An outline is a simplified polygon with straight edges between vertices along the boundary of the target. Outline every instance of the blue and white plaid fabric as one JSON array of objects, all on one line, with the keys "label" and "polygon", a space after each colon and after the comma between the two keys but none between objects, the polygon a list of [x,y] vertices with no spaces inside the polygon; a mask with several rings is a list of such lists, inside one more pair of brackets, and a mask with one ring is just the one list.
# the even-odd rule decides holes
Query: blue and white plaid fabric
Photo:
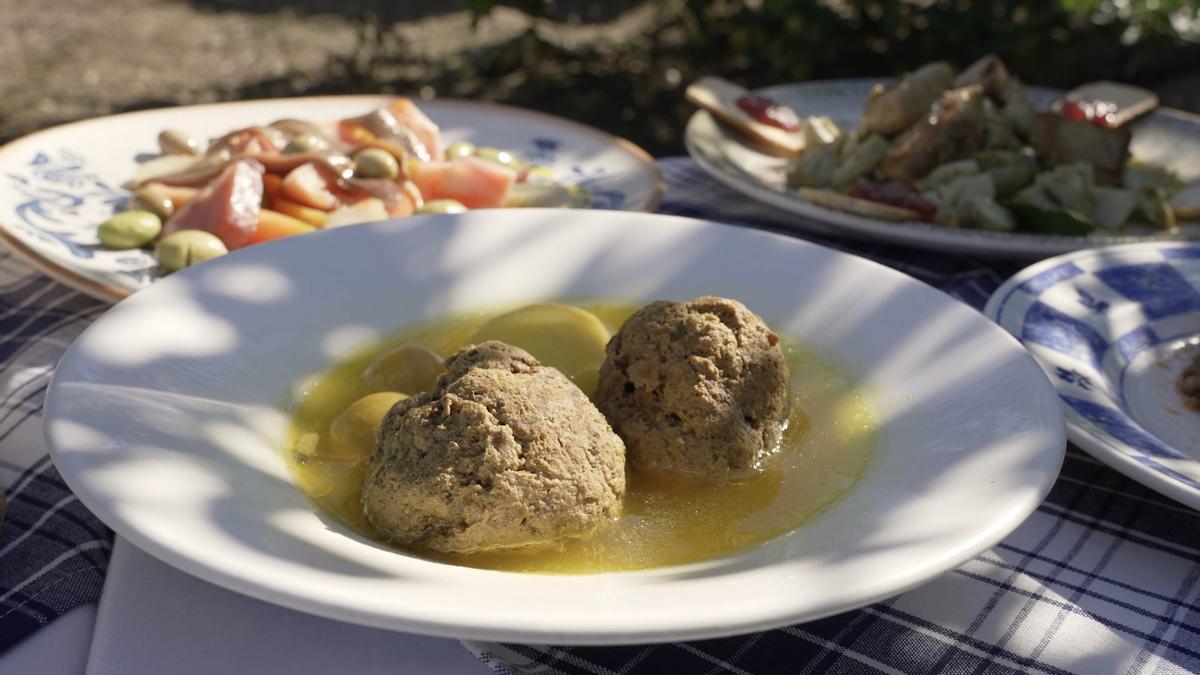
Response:
[{"label": "blue and white plaid fabric", "polygon": [[[1131,482],[1087,456],[1071,450],[1056,487],[1036,512],[1005,541],[958,569],[921,588],[865,609],[783,629],[717,640],[633,647],[556,647],[475,643],[468,646],[498,671],[552,673],[775,673],[939,672],[954,673],[1200,673],[1200,515]],[[0,650],[17,642],[53,617],[98,597],[112,536],[71,496],[44,455],[39,410],[48,375],[69,341],[104,308],[38,275],[12,257],[0,256],[0,397],[0,481],[9,500],[9,514],[0,538]],[[978,308],[1001,282],[1020,267],[874,245],[818,240],[894,266]],[[662,160],[670,191],[661,211],[788,231],[789,216],[760,207],[710,179],[688,159]]]},{"label": "blue and white plaid fabric", "polygon": [[0,528],[0,653],[69,609],[98,600],[108,562],[113,534],[69,492],[49,459],[42,435],[41,407],[50,376],[62,354],[82,329],[103,311],[104,306],[41,275],[8,252],[0,248],[0,481],[7,503],[7,514]]},{"label": "blue and white plaid fabric", "polygon": [[[566,673],[570,674],[663,673],[1190,673],[1200,672],[1200,514],[1149,491],[1072,447],[1054,489],[1036,512],[1002,543],[958,569],[918,589],[863,609],[784,629],[714,640],[630,647],[566,647],[473,643],[467,646],[499,673]],[[806,239],[859,254],[908,273],[978,309],[1004,280],[1023,266],[851,241],[832,241],[802,233]],[[714,181],[688,159],[667,159],[660,162],[669,188],[661,212],[739,223],[797,235],[788,214],[765,208]]]}]

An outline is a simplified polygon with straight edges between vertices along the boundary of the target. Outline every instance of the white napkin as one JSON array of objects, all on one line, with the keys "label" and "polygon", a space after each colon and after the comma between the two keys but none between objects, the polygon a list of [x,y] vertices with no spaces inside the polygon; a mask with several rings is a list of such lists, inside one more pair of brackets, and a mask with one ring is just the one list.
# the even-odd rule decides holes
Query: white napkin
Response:
[{"label": "white napkin", "polygon": [[368,673],[491,673],[457,641],[355,626],[279,607],[220,588],[170,567],[117,537],[100,605],[88,663],[88,675],[105,675],[246,673],[302,675],[308,673],[324,675],[341,672]]}]

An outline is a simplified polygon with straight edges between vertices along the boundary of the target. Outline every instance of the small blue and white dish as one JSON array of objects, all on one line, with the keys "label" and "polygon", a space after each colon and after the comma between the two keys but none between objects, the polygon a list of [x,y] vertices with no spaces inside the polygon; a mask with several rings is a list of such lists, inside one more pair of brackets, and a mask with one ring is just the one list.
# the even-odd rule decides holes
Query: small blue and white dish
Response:
[{"label": "small blue and white dish", "polygon": [[1188,408],[1177,385],[1182,370],[1200,355],[1200,244],[1149,242],[1082,251],[1048,259],[1017,273],[991,296],[984,313],[1018,338],[1039,362],[1062,400],[1070,439],[1082,449],[1138,482],[1193,508],[1200,509],[1200,412]]}]

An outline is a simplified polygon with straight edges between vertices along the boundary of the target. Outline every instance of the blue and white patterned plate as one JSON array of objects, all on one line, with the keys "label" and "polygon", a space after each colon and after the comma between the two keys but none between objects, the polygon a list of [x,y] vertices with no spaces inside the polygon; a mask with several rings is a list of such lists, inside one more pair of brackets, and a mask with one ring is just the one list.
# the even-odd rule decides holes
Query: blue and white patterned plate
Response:
[{"label": "blue and white patterned plate", "polygon": [[[147,251],[107,251],[98,245],[97,225],[125,204],[130,194],[120,187],[132,177],[139,161],[157,153],[157,134],[165,128],[178,128],[200,138],[214,137],[239,128],[287,117],[323,122],[366,113],[385,104],[391,96],[333,96],[240,102],[162,109],[116,115],[61,126],[21,138],[0,149],[0,239],[50,276],[102,300],[115,301],[152,283],[158,275],[155,261]],[[494,104],[439,99],[419,103],[422,109],[440,126],[447,142],[462,140],[509,150],[551,168],[555,179],[566,184],[583,184],[592,194],[592,208],[651,212],[658,204],[664,188],[653,158],[631,143],[580,124],[538,112]]]},{"label": "blue and white patterned plate", "polygon": [[1025,269],[1001,286],[990,298],[984,313],[1018,338],[1044,368],[1062,400],[1071,440],[1089,453],[1142,484],[1200,510],[1200,413],[1187,408],[1176,386],[1181,370],[1200,353],[1200,244],[1150,242],[1083,251],[1053,258]]},{"label": "blue and white patterned plate", "polygon": [[[792,223],[796,230],[882,241],[936,250],[982,256],[1039,258],[1087,248],[1150,240],[1200,238],[1200,223],[1188,224],[1173,233],[1128,231],[1119,236],[1111,235],[1067,236],[993,232],[954,228],[922,222],[893,222],[877,220],[822,207],[805,200],[784,184],[787,160],[767,155],[749,147],[705,111],[699,111],[690,119],[684,136],[688,153],[716,179],[757,200],[795,213]],[[1169,109],[1159,109],[1134,123],[1131,150],[1135,157],[1172,169],[1188,184],[1176,197],[1177,203],[1200,203],[1200,117]],[[792,107],[802,116],[828,115],[843,129],[856,129],[870,89],[880,79],[853,79],[784,84],[763,89],[759,92]],[[1036,107],[1046,108],[1061,95],[1060,91],[1028,86],[1028,95]]]}]

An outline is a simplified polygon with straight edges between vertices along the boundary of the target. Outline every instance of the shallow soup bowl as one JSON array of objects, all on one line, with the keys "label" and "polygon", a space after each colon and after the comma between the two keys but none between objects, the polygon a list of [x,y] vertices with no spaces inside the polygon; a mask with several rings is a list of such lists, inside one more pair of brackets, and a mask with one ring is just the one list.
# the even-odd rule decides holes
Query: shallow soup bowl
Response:
[{"label": "shallow soup bowl", "polygon": [[[63,359],[46,399],[46,433],[56,465],[79,498],[122,537],[173,566],[219,585],[280,605],[350,622],[420,633],[486,640],[589,644],[650,642],[722,636],[815,619],[895,595],[959,565],[1003,538],[1037,506],[1057,476],[1066,440],[1056,396],[1039,368],[1009,335],[966,306],[904,275],[865,260],[787,237],[697,220],[629,213],[525,210],[424,217],[344,228],[248,249],[176,274],[123,301],[85,332]],[[739,298],[777,331],[839,363],[868,401],[877,422],[878,445],[862,478],[847,494],[805,525],[764,544],[706,562],[634,572],[558,575],[488,571],[428,561],[366,538],[318,511],[294,485],[282,452],[291,407],[307,378],[333,361],[411,322],[455,312],[552,299],[682,300],[708,294]]]}]

